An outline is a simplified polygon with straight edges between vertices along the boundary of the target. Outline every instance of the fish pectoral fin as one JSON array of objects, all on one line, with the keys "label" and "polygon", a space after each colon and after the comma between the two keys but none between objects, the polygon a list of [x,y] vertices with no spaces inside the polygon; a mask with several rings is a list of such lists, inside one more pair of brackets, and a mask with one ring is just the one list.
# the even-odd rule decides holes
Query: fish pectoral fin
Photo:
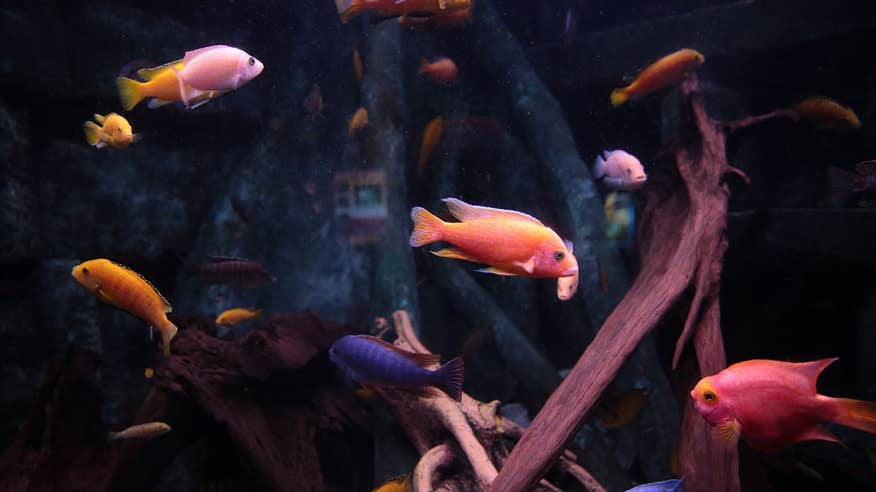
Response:
[{"label": "fish pectoral fin", "polygon": [[742,430],[742,426],[735,418],[718,425],[716,428],[719,436],[732,447],[736,446],[741,435]]},{"label": "fish pectoral fin", "polygon": [[431,251],[432,254],[439,257],[457,259],[474,262],[478,262],[478,260],[455,248],[446,248],[441,250],[435,251]]},{"label": "fish pectoral fin", "polygon": [[114,300],[102,289],[99,286],[94,292],[96,298],[102,302],[114,305],[116,304]]},{"label": "fish pectoral fin", "polygon": [[532,274],[534,272],[535,264],[535,256],[533,256],[524,262],[514,262],[514,265],[518,266],[528,273],[528,274]]},{"label": "fish pectoral fin", "polygon": [[485,268],[474,270],[481,273],[485,273],[506,276],[518,276],[517,273],[506,270],[501,269],[497,267],[488,267]]},{"label": "fish pectoral fin", "polygon": [[199,96],[194,99],[198,101],[196,102],[190,106],[187,107],[188,110],[194,109],[207,103],[213,100],[215,98],[211,95],[214,93],[210,92],[210,97],[203,97]]},{"label": "fish pectoral fin", "polygon": [[161,107],[172,103],[174,101],[165,100],[157,98],[152,98],[147,105],[150,109],[153,109]]},{"label": "fish pectoral fin", "polygon": [[106,142],[102,141],[97,142],[95,145],[96,148],[102,148],[107,147],[107,146]]}]

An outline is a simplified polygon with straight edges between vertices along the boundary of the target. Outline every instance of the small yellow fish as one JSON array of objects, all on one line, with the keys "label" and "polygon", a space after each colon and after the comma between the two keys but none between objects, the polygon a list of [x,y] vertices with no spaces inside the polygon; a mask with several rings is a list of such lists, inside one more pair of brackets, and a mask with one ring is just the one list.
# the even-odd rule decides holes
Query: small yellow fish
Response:
[{"label": "small yellow fish", "polygon": [[100,148],[108,146],[119,149],[123,149],[128,147],[132,143],[140,140],[139,135],[132,134],[132,128],[129,122],[123,117],[115,113],[111,113],[105,116],[94,114],[94,119],[98,124],[91,121],[85,122],[83,126],[86,140],[88,144]]},{"label": "small yellow fish", "polygon": [[223,312],[216,318],[215,323],[218,325],[235,325],[258,318],[261,314],[261,310],[255,310],[247,308],[232,308]]},{"label": "small yellow fish", "polygon": [[413,490],[409,478],[409,474],[389,480],[371,491],[374,492],[412,492]]},{"label": "small yellow fish", "polygon": [[150,367],[147,367],[144,371],[144,377],[147,379],[151,379],[154,375],[154,369]]},{"label": "small yellow fish", "polygon": [[817,129],[822,130],[847,131],[857,129],[861,127],[861,123],[857,115],[851,108],[844,106],[829,98],[816,96],[807,98],[801,102],[792,107],[801,117],[815,124]]},{"label": "small yellow fish", "polygon": [[364,108],[360,107],[354,114],[351,118],[349,124],[349,135],[352,137],[359,133],[368,123],[368,111]]},{"label": "small yellow fish", "polygon": [[616,89],[612,92],[610,97],[612,106],[617,107],[631,99],[635,99],[664,89],[677,84],[682,81],[688,73],[696,71],[705,62],[705,57],[697,51],[692,49],[683,49],[662,57],[642,71],[631,84],[625,87]]},{"label": "small yellow fish", "polygon": [[425,166],[434,150],[439,143],[443,130],[443,119],[440,115],[430,121],[425,128],[419,154],[418,167],[417,169],[418,175],[422,175],[425,169]]},{"label": "small yellow fish", "polygon": [[163,422],[151,422],[132,426],[118,432],[110,432],[108,436],[108,441],[113,441],[121,439],[152,437],[158,436],[166,433],[172,430],[170,426]]},{"label": "small yellow fish", "polygon": [[634,389],[612,398],[605,403],[602,407],[599,418],[605,428],[610,429],[614,429],[624,427],[634,421],[643,408],[647,405],[649,400],[646,394],[642,390]]}]

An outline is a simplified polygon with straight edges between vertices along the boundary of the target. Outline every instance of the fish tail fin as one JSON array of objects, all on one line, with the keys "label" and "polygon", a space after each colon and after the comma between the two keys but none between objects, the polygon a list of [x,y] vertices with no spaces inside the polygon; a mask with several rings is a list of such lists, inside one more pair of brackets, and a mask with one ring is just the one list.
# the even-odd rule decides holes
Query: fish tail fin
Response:
[{"label": "fish tail fin", "polygon": [[876,403],[866,401],[842,398],[831,398],[835,405],[836,415],[833,421],[838,424],[856,429],[876,435]]},{"label": "fish tail fin", "polygon": [[116,84],[118,89],[120,101],[125,111],[133,109],[144,97],[141,93],[140,88],[143,84],[135,80],[124,77],[118,77],[116,80]]},{"label": "fish tail fin", "polygon": [[346,23],[353,17],[358,14],[360,10],[359,1],[357,0],[335,0],[336,7],[342,23]]},{"label": "fish tail fin", "polygon": [[421,207],[414,207],[411,212],[411,218],[414,222],[415,226],[409,241],[410,246],[417,247],[425,245],[441,240],[441,234],[444,223],[442,220]]},{"label": "fish tail fin", "polygon": [[629,95],[625,88],[619,88],[614,90],[613,90],[610,96],[612,106],[617,107],[625,103],[629,100]]},{"label": "fish tail fin", "polygon": [[462,358],[456,357],[445,364],[435,371],[438,381],[435,386],[455,401],[460,401],[461,399],[464,365]]},{"label": "fish tail fin", "polygon": [[418,74],[422,74],[428,72],[428,67],[429,63],[427,59],[425,58],[421,58],[420,65],[419,64]]},{"label": "fish tail fin", "polygon": [[93,146],[98,144],[100,141],[100,136],[99,136],[101,129],[98,125],[93,122],[89,121],[84,123],[83,128],[85,136],[86,141],[88,144]]},{"label": "fish tail fin", "polygon": [[167,322],[160,330],[162,340],[164,355],[166,356],[170,356],[170,344],[171,340],[175,337],[178,331],[177,327],[173,323],[168,320]]}]

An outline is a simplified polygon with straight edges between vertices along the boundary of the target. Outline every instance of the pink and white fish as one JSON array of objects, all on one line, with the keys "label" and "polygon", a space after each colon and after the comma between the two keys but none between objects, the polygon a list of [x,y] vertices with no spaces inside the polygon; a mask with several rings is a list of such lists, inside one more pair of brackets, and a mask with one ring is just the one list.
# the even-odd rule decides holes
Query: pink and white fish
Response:
[{"label": "pink and white fish", "polygon": [[634,191],[640,189],[647,182],[647,176],[641,163],[636,157],[622,150],[604,151],[602,155],[597,156],[593,171],[595,178],[601,179],[608,188],[621,191]]},{"label": "pink and white fish", "polygon": [[[264,67],[262,62],[240,49],[224,45],[213,45],[184,53],[182,69],[172,68],[179,82],[180,96],[187,107],[194,107],[189,103],[205,93],[210,93],[214,97],[219,94],[240,88],[260,74]],[[203,98],[195,103],[207,102]]]}]

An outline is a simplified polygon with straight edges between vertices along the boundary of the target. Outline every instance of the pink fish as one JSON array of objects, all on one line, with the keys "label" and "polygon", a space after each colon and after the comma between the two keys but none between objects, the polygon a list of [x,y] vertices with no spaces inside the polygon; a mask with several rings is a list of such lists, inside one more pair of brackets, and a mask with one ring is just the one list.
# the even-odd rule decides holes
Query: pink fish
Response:
[{"label": "pink fish", "polygon": [[[179,70],[172,68],[178,79],[181,99],[187,107],[191,106],[190,101],[205,93],[216,95],[240,88],[260,74],[265,66],[261,62],[244,51],[233,47],[222,45],[213,45],[184,53],[183,68]],[[201,103],[206,101],[197,101]]]},{"label": "pink fish", "polygon": [[640,161],[634,156],[622,150],[606,151],[596,159],[593,171],[596,179],[603,179],[604,184],[611,189],[622,191],[635,191],[642,187],[647,180],[647,176]]}]

